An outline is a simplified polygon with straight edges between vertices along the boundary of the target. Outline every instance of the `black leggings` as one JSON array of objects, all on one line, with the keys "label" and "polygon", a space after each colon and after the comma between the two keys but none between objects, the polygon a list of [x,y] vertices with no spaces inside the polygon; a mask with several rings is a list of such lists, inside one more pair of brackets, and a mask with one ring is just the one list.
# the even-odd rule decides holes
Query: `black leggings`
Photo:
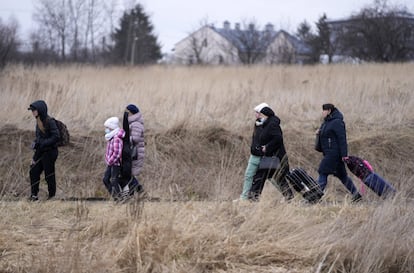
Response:
[{"label": "black leggings", "polygon": [[43,153],[40,158],[35,163],[31,165],[30,169],[31,195],[33,196],[37,196],[39,191],[40,177],[43,170],[45,174],[45,179],[48,186],[48,190],[49,198],[54,197],[56,193],[55,165],[58,155],[58,149],[53,149]]},{"label": "black leggings", "polygon": [[121,166],[107,166],[107,167],[104,174],[103,181],[104,184],[109,193],[114,197],[118,197],[120,195],[121,189],[127,185],[129,181],[126,179],[121,178],[120,174],[121,172]]},{"label": "black leggings", "polygon": [[280,168],[276,170],[272,169],[273,170],[266,169],[262,170],[258,170],[253,178],[253,183],[249,195],[249,199],[255,200],[259,199],[263,189],[265,181],[269,178],[274,179],[279,189],[285,198],[289,199],[293,198],[293,193],[286,179],[286,176],[289,172],[289,164],[283,164]]}]

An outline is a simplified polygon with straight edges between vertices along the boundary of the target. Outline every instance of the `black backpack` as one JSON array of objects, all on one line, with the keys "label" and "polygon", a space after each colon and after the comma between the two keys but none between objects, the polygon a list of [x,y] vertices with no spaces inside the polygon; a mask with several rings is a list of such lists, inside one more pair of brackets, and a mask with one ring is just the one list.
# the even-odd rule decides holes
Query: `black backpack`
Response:
[{"label": "black backpack", "polygon": [[130,140],[130,132],[128,120],[128,113],[124,113],[123,122],[123,128],[125,132],[125,135],[123,139],[122,157],[121,164],[121,176],[125,179],[129,180],[131,178],[132,170],[132,152]]},{"label": "black backpack", "polygon": [[[59,146],[59,147],[68,145],[70,141],[70,135],[66,125],[63,122],[52,117],[48,118],[47,122],[48,120],[50,119],[54,121],[58,129],[59,133],[59,138],[56,144]],[[49,122],[48,121],[46,127],[47,125],[46,129],[49,130],[50,130],[49,126]]]}]

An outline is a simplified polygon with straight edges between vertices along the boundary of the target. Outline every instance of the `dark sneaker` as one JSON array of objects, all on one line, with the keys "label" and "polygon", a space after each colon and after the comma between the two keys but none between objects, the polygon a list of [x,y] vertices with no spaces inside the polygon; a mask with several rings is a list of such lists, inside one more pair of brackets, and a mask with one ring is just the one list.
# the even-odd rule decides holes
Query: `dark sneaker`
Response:
[{"label": "dark sneaker", "polygon": [[360,193],[355,193],[357,194],[354,194],[351,200],[352,203],[356,203],[362,200],[362,197]]},{"label": "dark sneaker", "polygon": [[31,195],[28,200],[28,201],[33,202],[39,201],[38,197],[34,195]]},{"label": "dark sneaker", "polygon": [[302,195],[305,200],[309,203],[312,204],[316,204],[320,202],[323,196],[324,195],[322,191],[318,190],[309,190]]},{"label": "dark sneaker", "polygon": [[56,200],[55,197],[56,196],[49,196],[47,199],[47,201],[51,201]]},{"label": "dark sneaker", "polygon": [[140,194],[144,192],[144,190],[143,186],[139,184],[136,189],[136,191]]},{"label": "dark sneaker", "polygon": [[292,191],[289,191],[287,195],[286,193],[286,197],[285,195],[284,197],[286,201],[290,201],[290,200],[294,199],[295,196],[294,195]]}]

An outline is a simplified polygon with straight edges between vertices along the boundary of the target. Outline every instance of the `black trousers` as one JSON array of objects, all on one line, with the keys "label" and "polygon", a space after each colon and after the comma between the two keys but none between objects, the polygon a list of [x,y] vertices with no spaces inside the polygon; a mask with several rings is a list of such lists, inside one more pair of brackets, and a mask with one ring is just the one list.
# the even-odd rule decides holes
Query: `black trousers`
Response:
[{"label": "black trousers", "polygon": [[274,179],[277,185],[283,196],[287,199],[292,199],[294,196],[293,192],[290,187],[288,181],[286,180],[286,176],[289,172],[289,165],[286,163],[276,170],[274,169],[270,169],[258,170],[253,178],[253,183],[249,195],[249,199],[256,201],[260,198],[266,180],[271,178]]},{"label": "black trousers", "polygon": [[55,167],[55,163],[57,159],[58,155],[58,149],[53,149],[43,153],[40,158],[40,159],[30,166],[30,170],[29,172],[30,176],[31,188],[31,195],[37,196],[39,191],[40,177],[42,172],[44,172],[45,177],[48,187],[48,192],[49,198],[54,197],[56,193],[56,184]]},{"label": "black trousers", "polygon": [[104,174],[103,181],[104,184],[109,193],[115,198],[119,197],[121,190],[127,183],[128,182],[123,179],[122,179],[120,175],[121,171],[121,167],[119,166],[107,166],[107,167]]}]

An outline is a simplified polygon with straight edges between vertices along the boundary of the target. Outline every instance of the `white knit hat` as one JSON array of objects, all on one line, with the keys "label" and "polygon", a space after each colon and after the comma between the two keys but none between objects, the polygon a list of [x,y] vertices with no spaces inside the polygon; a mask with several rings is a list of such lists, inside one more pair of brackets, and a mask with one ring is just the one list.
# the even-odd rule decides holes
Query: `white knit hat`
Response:
[{"label": "white knit hat", "polygon": [[254,106],[254,111],[259,112],[265,107],[269,107],[270,106],[266,103],[264,102],[260,104],[255,107]]},{"label": "white knit hat", "polygon": [[104,123],[104,126],[111,129],[112,130],[117,129],[115,128],[119,128],[119,121],[118,117],[110,117],[112,118],[108,118]]}]

